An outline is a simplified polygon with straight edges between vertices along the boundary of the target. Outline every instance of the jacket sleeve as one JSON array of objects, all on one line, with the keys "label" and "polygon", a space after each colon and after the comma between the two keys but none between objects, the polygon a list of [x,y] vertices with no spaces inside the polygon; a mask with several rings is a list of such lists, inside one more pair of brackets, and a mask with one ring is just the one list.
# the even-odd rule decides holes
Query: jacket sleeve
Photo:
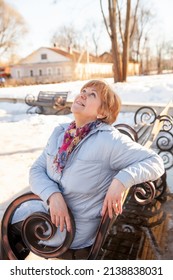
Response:
[{"label": "jacket sleeve", "polygon": [[48,176],[47,171],[47,156],[49,148],[49,146],[52,146],[57,138],[57,128],[55,128],[55,129],[50,137],[46,146],[42,153],[30,168],[29,177],[29,181],[30,187],[32,192],[38,195],[43,201],[47,202],[47,201],[51,194],[55,193],[56,192],[61,192],[58,183],[54,181]]},{"label": "jacket sleeve", "polygon": [[116,140],[111,156],[111,168],[115,168],[118,164],[118,168],[119,172],[113,177],[120,181],[126,188],[128,188],[136,184],[139,184],[148,181],[153,181],[157,179],[164,174],[164,165],[161,157],[152,150],[144,147],[137,143],[132,141],[129,137],[119,133],[119,137]]}]

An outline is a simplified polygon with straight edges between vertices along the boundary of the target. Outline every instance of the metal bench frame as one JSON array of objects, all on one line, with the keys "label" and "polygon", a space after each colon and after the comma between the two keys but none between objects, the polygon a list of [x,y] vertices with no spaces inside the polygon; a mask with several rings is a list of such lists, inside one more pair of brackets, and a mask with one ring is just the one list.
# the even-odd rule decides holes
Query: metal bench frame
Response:
[{"label": "metal bench frame", "polygon": [[30,106],[30,107],[27,112],[30,113],[32,108],[35,107],[36,109],[36,113],[48,115],[57,114],[68,114],[71,112],[70,109],[70,104],[67,100],[68,94],[71,92],[67,91],[56,92],[52,91],[40,91],[37,97],[31,94],[26,95],[25,99],[25,103]]}]

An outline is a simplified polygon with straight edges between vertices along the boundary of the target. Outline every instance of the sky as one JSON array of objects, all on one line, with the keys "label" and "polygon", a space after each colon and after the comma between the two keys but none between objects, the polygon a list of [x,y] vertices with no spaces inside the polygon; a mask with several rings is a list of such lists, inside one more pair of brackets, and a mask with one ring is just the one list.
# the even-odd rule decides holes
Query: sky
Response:
[{"label": "sky", "polygon": [[[6,0],[6,2],[13,6],[23,17],[26,22],[28,29],[28,34],[23,38],[21,40],[19,48],[21,57],[23,57],[40,47],[45,46],[50,46],[50,41],[52,36],[59,26],[70,24],[74,25],[78,30],[94,21],[98,23],[103,20],[100,8],[99,0],[28,0],[30,1],[22,0]],[[157,18],[154,29],[155,36],[157,33],[158,38],[163,36],[166,39],[173,39],[173,19],[172,15],[173,7],[173,0],[149,0],[151,1],[141,0],[150,6],[152,12],[156,13]],[[105,30],[103,30],[105,37],[102,47],[103,51],[109,50],[110,44],[110,40]],[[107,0],[102,0],[105,12],[107,10]],[[137,0],[132,0],[132,4],[134,2]]]},{"label": "sky", "polygon": [[[55,0],[31,0],[27,1],[23,0],[6,0],[6,2],[12,5],[24,18],[27,24],[29,32],[25,39],[21,43],[23,47],[22,53],[26,53],[30,50],[35,49],[41,46],[49,46],[52,35],[54,34],[59,26],[66,25],[72,25],[76,27],[76,29],[81,29],[92,21],[96,21],[98,22],[102,20],[101,12],[98,0],[57,0],[55,5]],[[109,41],[106,46],[110,46]]]}]

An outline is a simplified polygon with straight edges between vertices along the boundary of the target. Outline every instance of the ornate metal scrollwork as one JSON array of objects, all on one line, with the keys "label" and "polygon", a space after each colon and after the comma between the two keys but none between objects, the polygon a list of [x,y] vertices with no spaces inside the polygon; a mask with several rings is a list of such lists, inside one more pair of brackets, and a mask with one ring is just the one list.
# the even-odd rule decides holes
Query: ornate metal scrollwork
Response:
[{"label": "ornate metal scrollwork", "polygon": [[[31,251],[35,254],[42,257],[47,258],[56,258],[60,256],[67,251],[67,250],[70,246],[74,238],[74,234],[70,234],[67,230],[65,238],[63,242],[60,246],[56,247],[41,245],[43,244],[39,242],[41,241],[46,241],[51,240],[51,239],[54,235],[56,233],[57,229],[54,224],[52,224],[50,217],[48,214],[40,212],[35,212],[35,213],[31,215],[26,219],[24,220],[22,228],[22,236],[25,243],[29,249]],[[74,231],[75,226],[73,218],[71,213],[69,209],[69,214],[71,218],[72,227]],[[50,229],[50,233],[47,233],[48,229]]]},{"label": "ornate metal scrollwork", "polygon": [[27,94],[25,98],[25,103],[30,106],[34,106],[33,105],[36,100],[36,97],[35,96],[31,94]]},{"label": "ornate metal scrollwork", "polygon": [[172,151],[159,151],[159,153],[158,153],[161,157],[163,161],[165,169],[167,170],[173,167],[173,156]]},{"label": "ornate metal scrollwork", "polygon": [[146,182],[135,186],[134,189],[134,197],[137,203],[139,203],[141,205],[145,205],[151,203],[152,201],[155,197],[156,191],[154,183],[150,182]]},{"label": "ornate metal scrollwork", "polygon": [[144,106],[144,107],[139,108],[136,112],[134,116],[134,120],[135,124],[142,124],[140,123],[150,124],[154,123],[155,119],[156,121],[157,115],[156,111],[152,108],[148,106]]},{"label": "ornate metal scrollwork", "polygon": [[171,132],[163,130],[161,130],[156,141],[156,144],[159,150],[160,149],[162,151],[168,151],[172,149],[173,147],[173,134]]},{"label": "ornate metal scrollwork", "polygon": [[136,233],[135,232],[135,227],[133,225],[127,224],[119,224],[121,225],[117,225],[118,230],[122,232]]},{"label": "ornate metal scrollwork", "polygon": [[165,192],[167,188],[166,173],[166,171],[160,178],[155,181],[154,182],[155,187],[156,191],[155,198],[158,199],[162,197]]},{"label": "ornate metal scrollwork", "polygon": [[173,118],[171,116],[167,115],[162,115],[158,117],[161,123],[162,122],[163,122],[162,129],[162,130],[166,131],[170,131],[173,127]]},{"label": "ornate metal scrollwork", "polygon": [[[75,232],[75,223],[70,209],[68,209],[71,220],[72,227],[70,232],[66,231],[66,235],[64,240],[62,244],[58,247],[44,246],[39,242],[42,241],[48,240],[53,237],[56,231],[55,226],[51,222],[49,215],[41,212],[37,212],[31,215],[24,220],[22,226],[22,236],[25,243],[29,250],[38,255],[45,258],[53,258],[58,257],[67,251],[72,242],[74,238]],[[15,252],[11,246],[10,238],[11,240],[10,232],[10,228],[13,215],[17,208],[23,203],[30,200],[41,200],[38,196],[32,193],[27,193],[15,199],[9,206],[4,214],[2,221],[2,242],[3,248],[6,254],[10,260],[17,260],[18,258]],[[45,234],[49,226],[50,230],[50,234]]]},{"label": "ornate metal scrollwork", "polygon": [[118,124],[114,126],[116,128],[121,132],[124,134],[129,136],[133,141],[137,142],[138,138],[137,133],[130,125],[124,124]]}]

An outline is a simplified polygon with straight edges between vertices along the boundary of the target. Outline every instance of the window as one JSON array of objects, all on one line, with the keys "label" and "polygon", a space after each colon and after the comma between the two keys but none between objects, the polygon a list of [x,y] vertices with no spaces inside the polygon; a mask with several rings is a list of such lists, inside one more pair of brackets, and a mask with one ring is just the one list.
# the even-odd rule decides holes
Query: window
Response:
[{"label": "window", "polygon": [[30,70],[30,76],[33,77],[33,70]]},{"label": "window", "polygon": [[20,78],[21,77],[20,70],[17,70],[17,78]]},{"label": "window", "polygon": [[56,70],[57,75],[61,75],[62,71],[63,70],[59,67],[57,67]]},{"label": "window", "polygon": [[47,58],[47,54],[41,54],[41,60],[46,60]]},{"label": "window", "polygon": [[52,68],[48,67],[50,68],[47,68],[47,75],[51,75],[52,73]]},{"label": "window", "polygon": [[39,76],[42,76],[42,69],[39,69]]}]

